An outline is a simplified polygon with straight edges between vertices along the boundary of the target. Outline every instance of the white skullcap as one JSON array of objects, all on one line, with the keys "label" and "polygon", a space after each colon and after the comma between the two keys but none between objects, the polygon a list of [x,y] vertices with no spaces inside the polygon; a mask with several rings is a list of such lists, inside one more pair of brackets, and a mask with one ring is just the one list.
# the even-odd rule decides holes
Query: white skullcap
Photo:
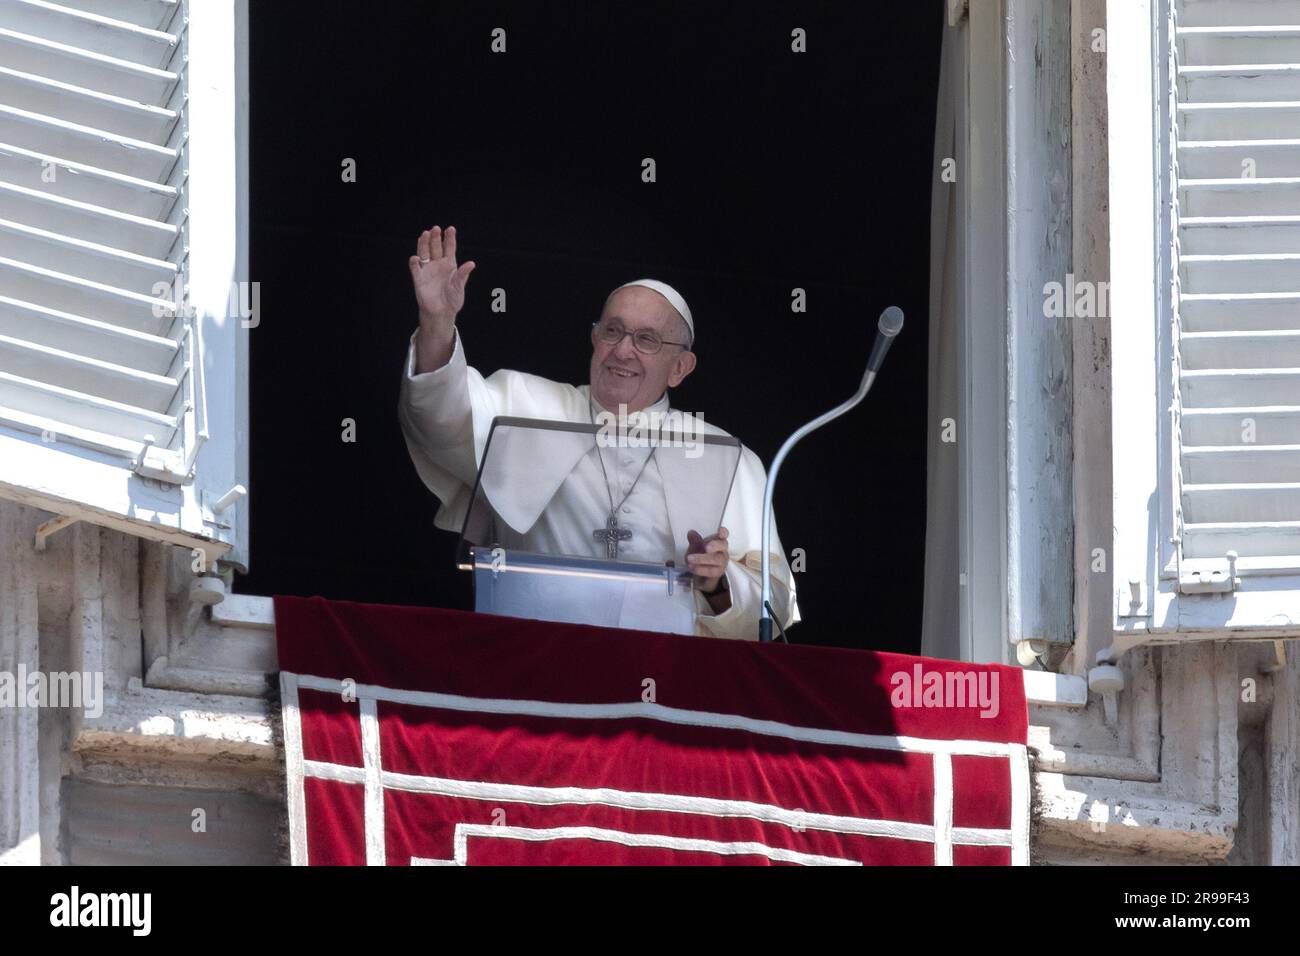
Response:
[{"label": "white skullcap", "polygon": [[635,280],[624,284],[616,288],[614,292],[630,286],[641,286],[657,292],[666,298],[686,323],[689,331],[691,343],[693,343],[695,332],[692,314],[684,298],[672,287],[661,281],[649,278]]}]

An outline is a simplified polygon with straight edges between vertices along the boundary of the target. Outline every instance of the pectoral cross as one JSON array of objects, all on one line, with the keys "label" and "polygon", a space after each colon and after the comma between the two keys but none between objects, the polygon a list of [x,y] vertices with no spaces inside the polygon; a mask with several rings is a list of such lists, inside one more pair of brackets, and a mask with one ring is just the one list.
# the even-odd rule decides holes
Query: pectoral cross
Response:
[{"label": "pectoral cross", "polygon": [[619,527],[616,513],[611,513],[607,519],[605,528],[593,530],[593,540],[605,542],[607,552],[607,557],[612,560],[618,558],[618,542],[632,539],[633,532],[629,529]]}]

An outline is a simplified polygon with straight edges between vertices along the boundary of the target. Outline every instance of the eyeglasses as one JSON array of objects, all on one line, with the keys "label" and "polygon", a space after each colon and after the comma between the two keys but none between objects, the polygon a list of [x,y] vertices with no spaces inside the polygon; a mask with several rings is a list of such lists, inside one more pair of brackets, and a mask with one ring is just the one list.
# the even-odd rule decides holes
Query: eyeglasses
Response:
[{"label": "eyeglasses", "polygon": [[663,340],[657,333],[650,329],[628,330],[616,323],[593,323],[593,338],[604,344],[616,346],[627,336],[631,336],[635,349],[644,354],[657,354],[664,345],[673,345],[688,349],[692,347],[690,343],[671,342]]}]

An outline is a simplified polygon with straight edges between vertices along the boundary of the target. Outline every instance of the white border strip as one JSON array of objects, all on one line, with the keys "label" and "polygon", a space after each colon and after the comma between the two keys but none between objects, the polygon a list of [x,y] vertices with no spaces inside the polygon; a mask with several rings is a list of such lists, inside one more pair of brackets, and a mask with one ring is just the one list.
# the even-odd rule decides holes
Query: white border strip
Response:
[{"label": "white border strip", "polygon": [[[537,842],[570,839],[581,839],[622,844],[628,846],[665,848],[677,851],[706,852],[724,855],[759,855],[775,861],[815,866],[861,866],[861,861],[816,855],[750,842],[723,842],[658,834],[633,833],[606,829],[579,826],[544,829],[464,823],[457,825],[454,834],[455,864],[468,866],[468,841],[470,837],[509,839]],[[428,861],[421,860],[419,864],[412,858],[413,865],[428,865]]]},{"label": "white border strip", "polygon": [[[400,690],[358,683],[348,691],[361,700],[371,700],[449,710],[494,714],[598,720],[640,718],[675,724],[737,730],[800,741],[859,748],[933,754],[940,753],[982,756],[1010,756],[1021,745],[969,740],[946,740],[886,735],[872,735],[804,727],[735,715],[675,708],[655,703],[586,704],[506,699],[477,698],[437,693]],[[299,687],[339,695],[344,689],[341,681],[300,674]]]},{"label": "white border strip", "polygon": [[1011,865],[1016,866],[1028,866],[1030,862],[1029,837],[1031,814],[1031,782],[1028,762],[1027,747],[1023,745],[1015,745],[1019,753],[1012,755],[1009,761],[1011,810],[1010,831],[1013,837],[1011,844]]},{"label": "white border strip", "polygon": [[305,796],[304,790],[306,774],[302,743],[302,732],[298,690],[298,675],[288,672],[280,672],[280,682],[282,709],[282,729],[286,768],[286,783],[291,865],[298,866],[308,865],[308,853]]},{"label": "white border strip", "polygon": [[[742,818],[788,826],[792,829],[810,829],[845,834],[933,842],[935,828],[927,824],[850,817],[791,810],[768,804],[671,794],[582,788],[554,788],[407,775],[386,771],[381,775],[384,788],[494,802],[521,803],[531,805],[593,804],[625,809],[688,813],[709,816]],[[950,828],[950,842],[963,845],[1012,846],[1012,833],[1009,829]],[[309,776],[352,784],[366,784],[365,769],[307,760],[305,770]]]},{"label": "white border strip", "polygon": [[934,862],[936,866],[953,866],[953,780],[951,755],[936,753],[933,758],[934,816]]},{"label": "white border strip", "polygon": [[360,721],[364,784],[364,821],[366,860],[368,866],[381,866],[386,864],[384,804],[377,700],[361,698],[360,703]]}]

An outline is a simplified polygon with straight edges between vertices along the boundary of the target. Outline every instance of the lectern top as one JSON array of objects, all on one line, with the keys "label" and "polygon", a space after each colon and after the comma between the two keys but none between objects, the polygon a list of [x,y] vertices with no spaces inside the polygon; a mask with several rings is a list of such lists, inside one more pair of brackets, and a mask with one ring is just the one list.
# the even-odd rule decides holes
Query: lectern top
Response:
[{"label": "lectern top", "polygon": [[497,416],[492,423],[456,555],[461,566],[469,565],[471,547],[581,559],[613,560],[623,564],[686,567],[687,531],[713,535],[721,525],[740,460],[741,442],[732,436],[707,432],[703,422],[671,411],[651,419],[601,420],[594,424]]}]

